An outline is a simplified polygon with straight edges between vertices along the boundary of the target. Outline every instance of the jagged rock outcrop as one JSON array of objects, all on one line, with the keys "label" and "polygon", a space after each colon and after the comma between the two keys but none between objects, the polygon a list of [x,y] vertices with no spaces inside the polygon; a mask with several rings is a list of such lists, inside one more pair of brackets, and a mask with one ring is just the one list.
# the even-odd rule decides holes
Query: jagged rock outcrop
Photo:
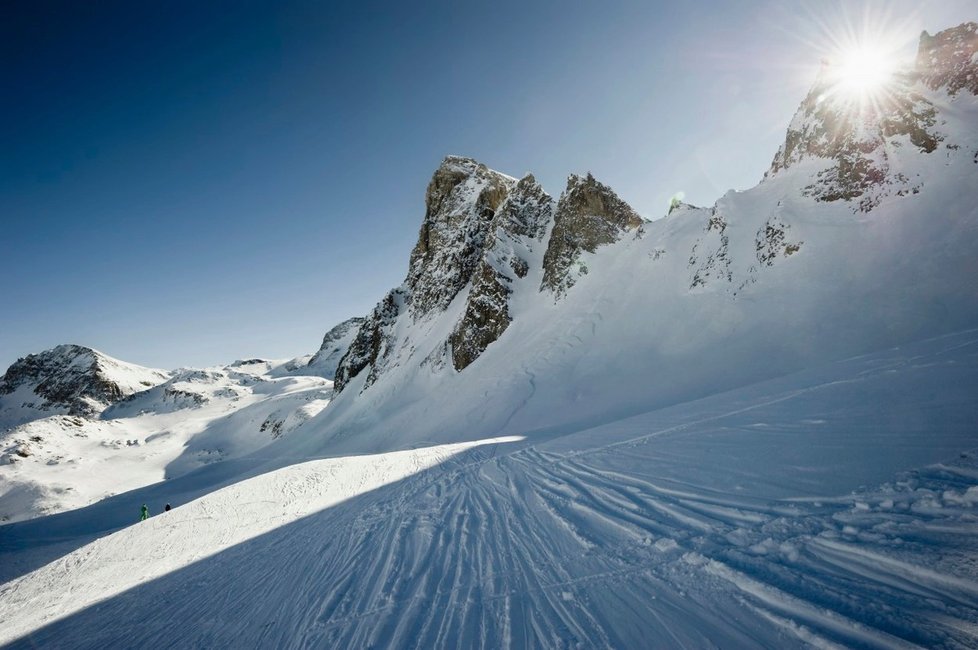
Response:
[{"label": "jagged rock outcrop", "polygon": [[411,313],[416,319],[434,311],[444,309],[470,280],[479,262],[496,210],[516,184],[515,179],[489,169],[484,165],[468,158],[449,156],[443,162],[433,176],[426,193],[426,212],[420,231],[418,241],[411,254],[409,270],[405,283],[409,296]]},{"label": "jagged rock outcrop", "polygon": [[[401,314],[408,314],[414,322],[446,309],[462,289],[474,281],[484,296],[490,295],[493,272],[483,268],[486,246],[497,243],[495,232],[506,227],[497,217],[497,211],[517,185],[516,179],[492,170],[469,157],[447,156],[435,172],[426,192],[426,210],[416,245],[411,254],[408,274],[402,286],[390,292],[361,324],[347,352],[340,361],[335,374],[335,388],[338,393],[365,368],[371,368],[363,386],[370,386],[389,364],[395,364],[393,330],[395,322]],[[527,223],[513,226],[516,230],[536,223],[524,215],[517,215]],[[519,267],[518,256],[511,259]]]},{"label": "jagged rock outcrop", "polygon": [[460,371],[469,365],[485,351],[488,346],[499,338],[512,320],[509,308],[509,297],[513,291],[513,285],[528,275],[532,251],[541,243],[554,212],[554,201],[543,189],[531,174],[521,179],[494,215],[481,260],[474,274],[464,313],[454,329],[449,340],[454,368]]},{"label": "jagged rock outcrop", "polygon": [[815,182],[804,188],[805,194],[821,201],[858,200],[855,210],[867,212],[877,205],[890,186],[897,192],[913,191],[913,181],[898,171],[891,169],[889,148],[910,145],[927,154],[935,150],[942,136],[935,130],[936,112],[932,104],[915,91],[906,76],[894,78],[891,90],[872,102],[861,102],[836,94],[831,72],[826,64],[817,82],[802,104],[789,126],[785,142],[776,154],[768,175],[773,175],[806,159],[819,158],[831,162],[818,173]]},{"label": "jagged rock outcrop", "polygon": [[426,192],[426,213],[405,282],[386,297],[363,322],[336,371],[334,388],[341,392],[353,377],[370,368],[363,387],[370,386],[382,373],[415,354],[415,344],[395,337],[396,323],[405,314],[412,324],[422,322],[430,315],[442,314],[466,286],[465,306],[447,338],[436,345],[420,362],[433,368],[444,366],[449,358],[455,370],[461,371],[478,358],[508,327],[512,319],[509,302],[516,284],[528,277],[533,264],[538,270],[547,229],[553,226],[543,259],[543,283],[533,291],[549,288],[560,296],[575,283],[578,269],[572,268],[582,251],[593,252],[600,246],[617,241],[626,230],[638,228],[644,221],[610,189],[591,177],[572,176],[558,204],[547,194],[531,174],[518,181],[469,158],[450,156],[436,170]]},{"label": "jagged rock outcrop", "polygon": [[29,410],[89,417],[96,415],[108,406],[136,393],[157,385],[167,380],[169,376],[166,372],[126,363],[107,356],[93,349],[77,345],[61,345],[47,351],[23,357],[8,368],[0,383],[0,419],[9,425],[32,419],[18,416],[17,412]]},{"label": "jagged rock outcrop", "polygon": [[759,264],[766,266],[772,266],[778,258],[785,258],[798,252],[804,242],[788,240],[789,227],[778,214],[770,218],[756,233],[755,242],[756,257]]},{"label": "jagged rock outcrop", "polygon": [[541,288],[547,288],[554,292],[558,298],[574,285],[578,276],[586,272],[586,266],[579,259],[581,252],[595,252],[597,247],[616,242],[625,231],[639,228],[643,222],[642,218],[608,187],[596,181],[592,175],[583,176],[573,175],[569,177],[567,187],[561,196],[556,209],[553,228],[543,262],[544,272]]},{"label": "jagged rock outcrop", "polygon": [[806,159],[824,159],[830,163],[817,173],[817,180],[803,189],[805,194],[821,201],[854,201],[854,211],[870,212],[885,196],[920,192],[920,181],[891,166],[891,150],[909,145],[926,154],[935,151],[944,138],[937,123],[935,106],[922,96],[923,86],[935,90],[944,86],[951,95],[964,88],[974,93],[978,88],[978,24],[968,23],[930,37],[926,32],[922,36],[915,70],[896,75],[871,98],[850,95],[843,91],[832,62],[825,61],[814,86],[797,111],[788,129],[786,137],[765,177],[772,176]]},{"label": "jagged rock outcrop", "polygon": [[925,31],[921,34],[916,64],[922,82],[934,91],[943,87],[953,96],[963,89],[978,95],[978,30],[978,22],[969,22],[931,36]]},{"label": "jagged rock outcrop", "polygon": [[355,317],[344,321],[330,329],[325,335],[320,348],[310,359],[304,368],[307,372],[330,379],[334,378],[340,361],[346,353],[356,336],[359,329],[366,319],[362,317]]},{"label": "jagged rock outcrop", "polygon": [[366,379],[365,387],[373,383],[382,371],[393,350],[393,329],[399,315],[404,312],[406,304],[406,293],[402,287],[389,292],[381,302],[373,309],[360,326],[347,351],[340,361],[336,370],[334,380],[334,390],[338,393],[342,391],[353,377],[369,366],[371,371]]}]

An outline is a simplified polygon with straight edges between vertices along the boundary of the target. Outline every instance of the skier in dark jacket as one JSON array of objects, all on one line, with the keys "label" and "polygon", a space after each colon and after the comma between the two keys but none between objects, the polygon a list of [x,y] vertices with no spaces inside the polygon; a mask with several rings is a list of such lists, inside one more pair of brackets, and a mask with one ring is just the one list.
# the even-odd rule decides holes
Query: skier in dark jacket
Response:
[{"label": "skier in dark jacket", "polygon": [[140,520],[143,521],[147,519],[148,519],[149,513],[148,506],[144,503],[141,508],[141,515]]}]

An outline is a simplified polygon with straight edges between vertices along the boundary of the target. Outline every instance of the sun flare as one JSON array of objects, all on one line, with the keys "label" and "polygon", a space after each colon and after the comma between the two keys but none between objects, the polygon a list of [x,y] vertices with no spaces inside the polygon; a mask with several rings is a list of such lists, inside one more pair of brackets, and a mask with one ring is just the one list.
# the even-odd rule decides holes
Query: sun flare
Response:
[{"label": "sun flare", "polygon": [[894,71],[892,57],[887,55],[881,48],[859,47],[848,51],[839,56],[834,66],[834,75],[836,83],[841,91],[851,94],[864,95],[872,95],[885,86],[891,79]]}]

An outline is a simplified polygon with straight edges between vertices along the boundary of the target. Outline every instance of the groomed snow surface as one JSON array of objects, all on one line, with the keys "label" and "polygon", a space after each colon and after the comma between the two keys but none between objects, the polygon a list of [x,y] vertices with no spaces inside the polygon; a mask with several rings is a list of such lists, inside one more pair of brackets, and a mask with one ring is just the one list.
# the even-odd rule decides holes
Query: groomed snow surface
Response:
[{"label": "groomed snow surface", "polygon": [[[588,647],[977,647],[978,635],[978,331],[971,330],[835,363],[576,432],[425,446],[378,454],[237,467],[243,478],[212,491],[202,488],[223,463],[74,511],[1,528],[0,642],[16,647]],[[123,520],[135,519],[142,500],[152,505],[199,490],[171,512],[110,532]]]}]

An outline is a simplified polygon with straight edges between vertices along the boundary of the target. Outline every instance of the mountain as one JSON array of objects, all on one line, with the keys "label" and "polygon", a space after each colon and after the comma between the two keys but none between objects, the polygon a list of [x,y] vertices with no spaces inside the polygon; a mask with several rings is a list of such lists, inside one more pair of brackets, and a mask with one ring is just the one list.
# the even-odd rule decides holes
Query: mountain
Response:
[{"label": "mountain", "polygon": [[[31,421],[0,431],[0,522],[11,522],[81,507],[115,494],[182,475],[209,464],[236,458],[257,450],[286,435],[327,406],[332,395],[331,381],[315,376],[272,376],[277,363],[251,359],[222,367],[175,370],[161,384],[127,395],[98,413],[83,415],[49,415],[43,410]],[[52,374],[46,381],[64,386],[74,373]],[[39,358],[63,357],[52,352],[31,356]]]},{"label": "mountain", "polygon": [[164,371],[146,368],[117,360],[90,348],[76,345],[62,345],[45,352],[29,355],[12,364],[0,381],[0,429],[23,423],[44,414],[63,414],[88,417],[96,415],[110,405],[137,392],[162,383],[170,376]]},{"label": "mountain", "polygon": [[[325,359],[338,359],[333,389],[325,379],[288,374],[308,363],[249,360],[205,371],[186,370],[107,409],[92,423],[125,431],[144,425],[139,447],[168,439],[182,450],[164,467],[168,478],[66,513],[4,525],[0,543],[0,644],[69,646],[580,647],[975,647],[978,624],[978,436],[978,256],[978,24],[970,23],[922,39],[917,59],[869,102],[840,91],[831,61],[822,69],[759,185],[701,208],[677,202],[663,219],[645,222],[612,189],[589,174],[572,175],[556,200],[529,175],[518,180],[469,158],[448,156],[433,174],[406,277],[362,320],[324,340]],[[175,510],[135,524],[139,503],[176,504]]]},{"label": "mountain", "polygon": [[519,181],[468,158],[449,156],[435,172],[426,193],[425,215],[404,283],[390,291],[363,322],[336,373],[337,399],[293,440],[306,452],[375,452],[392,445],[557,431],[587,426],[802,369],[808,366],[971,326],[978,320],[974,242],[978,137],[975,96],[965,83],[978,65],[972,59],[975,25],[970,23],[932,37],[924,35],[916,65],[897,74],[874,102],[841,92],[834,64],[827,62],[788,127],[784,141],[762,181],[754,189],[728,193],[708,209],[677,203],[664,219],[646,223],[608,187],[588,175],[572,175],[556,202],[529,176]]}]

